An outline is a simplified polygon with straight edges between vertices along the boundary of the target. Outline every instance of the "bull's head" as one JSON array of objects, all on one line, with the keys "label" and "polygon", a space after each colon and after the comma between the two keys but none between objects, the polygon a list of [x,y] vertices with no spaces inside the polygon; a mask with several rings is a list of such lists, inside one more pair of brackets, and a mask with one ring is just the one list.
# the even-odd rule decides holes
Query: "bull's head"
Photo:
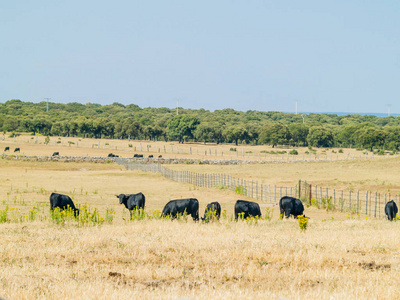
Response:
[{"label": "bull's head", "polygon": [[116,195],[117,198],[119,198],[119,203],[122,204],[124,203],[125,195],[123,194],[119,194],[121,195]]}]

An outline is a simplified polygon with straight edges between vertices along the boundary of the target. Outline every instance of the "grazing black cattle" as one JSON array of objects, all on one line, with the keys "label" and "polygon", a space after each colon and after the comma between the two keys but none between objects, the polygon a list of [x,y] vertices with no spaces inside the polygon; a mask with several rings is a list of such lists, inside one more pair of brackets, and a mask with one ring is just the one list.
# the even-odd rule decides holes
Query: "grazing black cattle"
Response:
[{"label": "grazing black cattle", "polygon": [[158,158],[162,158],[162,155],[159,155]]},{"label": "grazing black cattle", "polygon": [[388,220],[392,221],[392,220],[396,218],[396,213],[397,215],[398,209],[396,203],[392,200],[388,202],[387,202],[385,206],[385,215],[387,216]]},{"label": "grazing black cattle", "polygon": [[10,149],[8,145],[6,148],[5,146],[4,152],[11,150]]},{"label": "grazing black cattle", "polygon": [[50,196],[50,209],[52,210],[57,207],[61,209],[62,210],[66,209],[69,207],[73,210],[74,210],[75,217],[79,216],[79,209],[76,208],[72,200],[69,196],[61,194],[56,193],[52,193]]},{"label": "grazing black cattle", "polygon": [[52,156],[59,156],[59,152],[53,152]]},{"label": "grazing black cattle", "polygon": [[133,210],[144,209],[145,207],[145,198],[144,194],[140,192],[141,193],[133,194],[120,194],[115,196],[120,199],[119,200],[120,204],[124,204],[126,208],[130,211],[131,216],[132,216]]},{"label": "grazing black cattle", "polygon": [[143,154],[134,154],[134,156],[132,157],[137,158],[143,158]]},{"label": "grazing black cattle", "polygon": [[153,158],[154,156],[153,155],[149,155],[148,158]]},{"label": "grazing black cattle", "polygon": [[109,152],[108,157],[120,157],[118,155],[111,153],[110,154]]},{"label": "grazing black cattle", "polygon": [[204,218],[201,219],[205,221],[207,213],[211,212],[215,212],[215,215],[217,219],[219,219],[221,214],[221,204],[220,206],[219,202],[214,202],[207,204],[204,215]]},{"label": "grazing black cattle", "polygon": [[20,148],[16,148],[15,147],[14,152],[20,152]]},{"label": "grazing black cattle", "polygon": [[260,217],[262,216],[259,204],[254,202],[242,200],[237,200],[234,208],[235,218],[237,221],[239,214],[243,213],[243,218],[245,219],[248,217],[254,217],[258,216]]},{"label": "grazing black cattle", "polygon": [[178,214],[182,214],[186,212],[186,214],[191,215],[194,221],[198,221],[199,219],[199,203],[197,199],[193,198],[187,198],[189,199],[170,200],[165,206],[163,210],[162,215],[163,216],[171,215],[172,218],[176,218]]},{"label": "grazing black cattle", "polygon": [[304,208],[303,203],[299,199],[292,197],[288,196],[284,196],[279,200],[280,213],[283,217],[284,214],[288,219],[292,214],[294,218],[298,218],[296,217],[304,214]]}]

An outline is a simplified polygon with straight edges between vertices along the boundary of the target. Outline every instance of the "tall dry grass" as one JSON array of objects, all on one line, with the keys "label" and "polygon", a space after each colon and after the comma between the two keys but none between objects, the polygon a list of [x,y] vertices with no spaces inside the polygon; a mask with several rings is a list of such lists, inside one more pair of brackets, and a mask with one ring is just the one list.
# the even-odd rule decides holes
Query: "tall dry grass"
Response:
[{"label": "tall dry grass", "polygon": [[346,221],[320,221],[310,220],[310,225],[306,232],[300,232],[296,220],[272,221],[262,221],[255,225],[249,225],[245,222],[226,222],[206,224],[187,222],[161,220],[128,222],[124,224],[84,228],[72,226],[61,227],[45,222],[35,222],[28,224],[1,224],[0,233],[2,237],[0,252],[1,262],[0,286],[1,296],[10,299],[61,299],[106,299],[115,298],[176,299],[182,297],[193,299],[211,298],[216,299],[262,298],[275,299],[282,297],[293,299],[365,299],[377,298],[382,299],[397,298],[399,292],[398,279],[400,275],[399,256],[398,224],[381,221],[354,219]]}]

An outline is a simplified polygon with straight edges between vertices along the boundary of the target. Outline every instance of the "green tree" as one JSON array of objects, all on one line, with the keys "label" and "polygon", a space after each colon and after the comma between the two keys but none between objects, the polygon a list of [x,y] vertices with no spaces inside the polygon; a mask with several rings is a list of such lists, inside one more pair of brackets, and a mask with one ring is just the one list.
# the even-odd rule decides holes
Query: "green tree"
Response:
[{"label": "green tree", "polygon": [[202,124],[198,125],[194,133],[194,136],[197,141],[203,141],[205,145],[206,143],[211,141],[214,140],[215,137],[214,126],[208,123],[200,123]]},{"label": "green tree", "polygon": [[392,126],[385,128],[386,137],[384,147],[385,145],[385,149],[397,150],[397,152],[400,148],[400,126]]},{"label": "green tree", "polygon": [[334,138],[333,131],[330,129],[326,127],[320,126],[314,126],[309,129],[309,133],[307,137],[307,141],[309,145],[317,147],[330,147],[334,145]]},{"label": "green tree", "polygon": [[337,141],[341,144],[351,147],[351,145],[356,145],[357,143],[357,137],[355,133],[359,130],[363,128],[370,127],[374,127],[374,125],[370,123],[367,123],[363,122],[365,123],[360,123],[348,125],[339,129],[337,135]]},{"label": "green tree", "polygon": [[9,131],[14,131],[18,128],[19,124],[18,120],[16,118],[12,117],[6,117],[3,122],[3,130],[6,131],[11,132]]},{"label": "green tree", "polygon": [[235,142],[235,144],[237,147],[239,140],[243,140],[246,138],[247,134],[247,132],[245,128],[240,126],[232,126],[228,127],[224,130],[223,135],[225,136],[225,140],[229,142]]},{"label": "green tree", "polygon": [[184,143],[185,140],[192,139],[195,131],[197,127],[200,122],[196,116],[190,115],[180,115],[171,119],[168,123],[167,131],[168,135],[171,139],[177,140],[181,143]]},{"label": "green tree", "polygon": [[386,133],[382,130],[378,128],[374,127],[368,127],[357,130],[355,133],[356,139],[358,145],[363,147],[368,148],[372,151],[374,146],[375,147],[382,147],[385,141],[386,135]]},{"label": "green tree", "polygon": [[309,131],[308,127],[305,125],[301,123],[295,123],[288,125],[289,129],[293,142],[297,145],[305,146],[307,143],[307,138]]},{"label": "green tree", "polygon": [[281,145],[285,144],[289,144],[289,142],[291,138],[290,132],[288,126],[285,125],[281,123],[272,123],[263,127],[261,130],[259,139],[261,144],[270,144],[274,147],[279,144]]}]

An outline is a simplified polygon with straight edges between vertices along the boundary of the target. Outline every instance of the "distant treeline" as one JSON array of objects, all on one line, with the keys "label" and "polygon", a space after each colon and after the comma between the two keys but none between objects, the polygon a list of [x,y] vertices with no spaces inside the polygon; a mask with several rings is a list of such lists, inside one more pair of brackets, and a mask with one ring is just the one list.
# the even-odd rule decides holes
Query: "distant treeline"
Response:
[{"label": "distant treeline", "polygon": [[49,103],[49,112],[46,111],[46,102],[34,103],[17,100],[11,100],[0,104],[0,130],[4,132],[30,132],[53,136],[73,136],[103,138],[170,140],[182,142],[188,141],[224,143],[236,143],[303,146],[328,147],[353,147],[370,150],[374,149],[399,150],[400,144],[400,117],[378,117],[370,115],[303,114],[299,114],[276,112],[251,111],[243,112],[227,108],[213,112],[203,109],[185,109],[179,108],[179,115],[175,109],[164,108],[141,108],[135,104],[125,105],[114,103],[109,105],[70,103],[66,104],[56,103]]}]

